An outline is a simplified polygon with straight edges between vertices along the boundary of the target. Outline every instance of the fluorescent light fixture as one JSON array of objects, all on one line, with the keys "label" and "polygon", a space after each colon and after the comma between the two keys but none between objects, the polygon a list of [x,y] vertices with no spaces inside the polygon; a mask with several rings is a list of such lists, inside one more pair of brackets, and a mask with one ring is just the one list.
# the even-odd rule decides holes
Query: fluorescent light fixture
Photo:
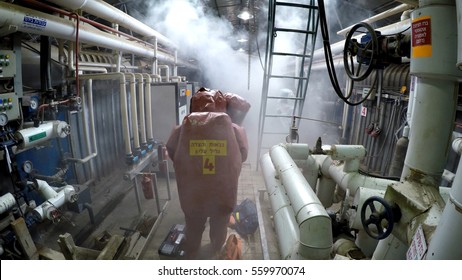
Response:
[{"label": "fluorescent light fixture", "polygon": [[238,49],[238,52],[245,52],[245,48],[244,50],[242,47]]},{"label": "fluorescent light fixture", "polygon": [[249,40],[245,38],[239,38],[237,41],[241,43],[246,42]]},{"label": "fluorescent light fixture", "polygon": [[245,21],[253,18],[253,15],[252,15],[247,7],[244,7],[241,12],[237,15],[237,17]]}]

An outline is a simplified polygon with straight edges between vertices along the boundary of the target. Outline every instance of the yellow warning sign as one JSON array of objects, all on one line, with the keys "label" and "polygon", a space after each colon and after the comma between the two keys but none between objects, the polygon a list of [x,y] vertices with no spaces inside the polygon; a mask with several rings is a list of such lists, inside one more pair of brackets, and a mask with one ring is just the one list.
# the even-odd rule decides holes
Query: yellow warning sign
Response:
[{"label": "yellow warning sign", "polygon": [[412,22],[412,58],[427,57],[432,57],[432,38],[431,17],[429,16],[425,16],[414,19]]},{"label": "yellow warning sign", "polygon": [[190,140],[189,147],[189,156],[202,156],[202,169],[204,175],[216,174],[216,156],[227,156],[227,140]]},{"label": "yellow warning sign", "polygon": [[227,154],[227,140],[190,140],[189,147],[189,152],[190,156],[226,156]]}]

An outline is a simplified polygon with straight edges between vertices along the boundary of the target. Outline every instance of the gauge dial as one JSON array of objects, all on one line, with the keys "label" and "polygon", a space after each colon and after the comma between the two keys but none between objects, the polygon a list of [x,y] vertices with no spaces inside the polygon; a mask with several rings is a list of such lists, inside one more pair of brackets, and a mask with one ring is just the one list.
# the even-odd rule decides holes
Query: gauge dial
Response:
[{"label": "gauge dial", "polygon": [[4,113],[0,113],[0,126],[5,126],[8,122],[8,116]]},{"label": "gauge dial", "polygon": [[31,173],[33,169],[33,165],[31,161],[25,161],[22,166],[24,172],[28,174],[30,174]]}]

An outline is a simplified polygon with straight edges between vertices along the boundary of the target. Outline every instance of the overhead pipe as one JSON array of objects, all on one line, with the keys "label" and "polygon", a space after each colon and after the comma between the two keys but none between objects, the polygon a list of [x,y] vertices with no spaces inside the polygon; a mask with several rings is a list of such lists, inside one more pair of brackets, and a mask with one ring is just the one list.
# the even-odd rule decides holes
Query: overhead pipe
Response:
[{"label": "overhead pipe", "polygon": [[[17,31],[34,34],[51,36],[60,39],[75,41],[76,28],[74,22],[70,20],[16,5],[4,2],[0,2],[0,28],[8,26],[13,26],[17,27]],[[101,31],[89,25],[81,23],[79,27],[79,42],[121,51],[144,57],[151,58],[155,57],[153,48],[106,32]],[[171,63],[175,60],[173,56],[162,52],[157,52],[157,59]],[[36,19],[37,23],[35,26],[24,21],[25,18],[31,20]]]},{"label": "overhead pipe", "polygon": [[82,10],[93,15],[124,27],[145,37],[155,37],[162,44],[176,49],[178,48],[175,43],[160,33],[149,26],[132,17],[124,12],[105,2],[100,0],[51,0],[47,2],[51,2],[71,10]]},{"label": "overhead pipe", "polygon": [[[410,9],[414,7],[413,6],[406,4],[402,4],[395,7],[373,16],[363,20],[361,22],[370,24],[389,17],[399,13],[401,13]],[[350,26],[341,30],[336,33],[339,35],[345,35],[355,26],[353,25]]]},{"label": "overhead pipe", "polygon": [[147,117],[145,112],[145,85],[146,81],[144,80],[144,76],[140,73],[136,73],[135,76],[137,78],[138,82],[138,103],[137,107],[139,111],[139,123],[141,139],[140,138],[141,156],[143,156],[146,154],[147,147],[146,126],[146,121]]},{"label": "overhead pipe", "polygon": [[105,74],[91,74],[79,75],[79,79],[84,80],[90,79],[97,80],[118,80],[119,82],[120,106],[122,127],[125,149],[126,160],[129,164],[137,161],[137,157],[134,157],[133,153],[132,153],[130,137],[128,111],[127,99],[126,84],[126,78],[125,74],[121,73],[109,73]]},{"label": "overhead pipe", "polygon": [[[94,117],[93,94],[92,83],[92,79],[87,79],[88,105],[88,111],[90,128],[92,137],[91,138],[91,143],[93,147],[89,149],[89,155],[88,155],[84,158],[67,158],[66,160],[68,161],[82,164],[87,162],[98,155],[95,124]],[[87,127],[87,125],[84,126]]]},{"label": "overhead pipe", "polygon": [[303,257],[309,259],[326,259],[330,258],[330,252],[333,244],[332,233],[331,220],[325,209],[293,160],[283,145],[276,145],[271,148],[269,153],[272,162],[279,176],[281,182],[287,192],[287,195],[291,202],[300,231],[300,246],[297,252]]}]

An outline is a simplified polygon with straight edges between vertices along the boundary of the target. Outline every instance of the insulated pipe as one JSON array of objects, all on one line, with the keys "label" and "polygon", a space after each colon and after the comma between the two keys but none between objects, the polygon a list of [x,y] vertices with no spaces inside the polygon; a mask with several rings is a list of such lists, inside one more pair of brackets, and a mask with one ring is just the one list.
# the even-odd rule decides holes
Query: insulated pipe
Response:
[{"label": "insulated pipe", "polygon": [[417,78],[418,90],[415,95],[416,102],[413,109],[408,149],[406,155],[403,171],[401,175],[401,179],[418,179],[420,183],[428,184],[438,186],[442,174],[444,170],[448,154],[455,116],[458,87],[455,82],[451,81],[423,78]]},{"label": "insulated pipe", "polygon": [[145,96],[144,98],[145,100],[146,122],[146,134],[148,146],[148,150],[152,150],[153,148],[152,146],[154,142],[152,126],[152,119],[151,90],[151,86],[152,80],[151,75],[145,73],[143,74],[145,81],[145,88],[144,92]]},{"label": "insulated pipe", "polygon": [[362,187],[379,190],[384,190],[390,185],[397,182],[390,180],[365,176],[356,172],[345,172],[343,164],[335,165],[332,161],[331,157],[327,157],[322,155],[312,155],[314,157],[321,167],[321,172],[322,176],[327,176],[331,178],[344,190],[349,190],[351,196],[354,196],[359,188]]},{"label": "insulated pipe", "polygon": [[[169,82],[170,80],[170,73],[169,66],[167,65],[158,65],[159,73],[159,74],[161,77],[165,77],[166,80],[164,81]],[[166,75],[164,76],[162,76],[162,69],[165,69],[166,73]]]},{"label": "insulated pipe", "polygon": [[13,208],[16,203],[16,201],[14,197],[11,193],[7,193],[0,197],[0,215],[8,211]]},{"label": "insulated pipe", "polygon": [[112,23],[116,23],[129,29],[145,37],[156,37],[160,43],[174,48],[178,48],[173,42],[166,37],[150,27],[111,5],[101,0],[50,0],[47,2],[51,2],[66,8],[73,10],[82,10],[88,13],[104,19]]},{"label": "insulated pipe", "polygon": [[331,219],[314,192],[289,154],[283,145],[276,145],[271,148],[269,153],[276,170],[291,202],[300,230],[300,244],[298,252],[302,257],[309,259],[329,259],[330,253],[333,243],[332,236]]},{"label": "insulated pipe", "polygon": [[[457,26],[458,34],[462,34],[462,0],[456,0],[457,18]],[[457,65],[460,71],[461,69],[462,71],[462,36],[458,36],[458,48]]]},{"label": "insulated pipe", "polygon": [[[103,67],[95,65],[85,65],[85,66],[80,63],[79,64],[79,71],[86,71],[102,73],[107,73],[107,69]],[[76,71],[76,68],[74,60],[75,55],[74,54],[74,48],[72,43],[68,48],[68,69],[71,71]]]},{"label": "insulated pipe", "polygon": [[[431,240],[428,248],[427,259],[446,259],[458,260],[462,259],[462,241],[460,237],[462,234],[462,157],[459,162],[454,181],[451,188],[449,200],[447,202],[435,232]],[[460,143],[460,139],[456,139],[453,143],[453,148],[455,145],[460,156],[460,153],[458,147]]]},{"label": "insulated pipe", "polygon": [[130,138],[129,124],[128,113],[127,96],[126,89],[126,76],[122,73],[109,73],[105,74],[91,74],[79,75],[79,79],[84,80],[90,79],[97,80],[119,80],[120,102],[121,103],[120,107],[122,119],[122,128],[124,140],[125,150],[127,161],[133,160],[134,159],[131,147]]},{"label": "insulated pipe", "polygon": [[146,152],[147,145],[146,134],[146,128],[145,99],[145,93],[144,91],[145,87],[145,82],[143,78],[143,74],[139,73],[136,73],[135,76],[137,77],[138,81],[138,100],[139,118],[140,118],[139,122],[141,137],[140,144],[142,148],[142,154]]},{"label": "insulated pipe", "polygon": [[275,227],[279,250],[282,259],[289,259],[298,245],[299,241],[299,229],[296,221],[294,212],[291,206],[285,190],[278,178],[278,176],[270,157],[268,153],[267,153],[262,156],[261,161],[262,172],[264,177],[265,184],[273,213]]},{"label": "insulated pipe", "polygon": [[63,205],[68,202],[73,202],[77,201],[78,197],[73,186],[68,185],[64,187],[61,191],[57,192],[45,181],[36,179],[37,187],[39,192],[46,201],[39,206],[36,207],[33,211],[35,216],[38,220],[42,221],[46,219],[53,220],[58,217],[57,216],[56,210]]},{"label": "insulated pipe", "polygon": [[98,153],[97,148],[96,132],[95,127],[94,115],[93,98],[92,83],[92,79],[88,79],[87,81],[88,103],[88,114],[90,118],[90,120],[89,120],[92,137],[91,141],[93,146],[93,152],[92,154],[90,149],[89,151],[89,155],[84,158],[81,159],[77,158],[68,158],[65,160],[72,162],[81,163],[85,163],[89,161],[91,159],[97,156]]},{"label": "insulated pipe", "polygon": [[130,86],[130,110],[131,128],[133,136],[134,148],[135,156],[138,156],[141,150],[140,147],[139,133],[138,126],[137,100],[136,95],[136,78],[135,74],[131,73],[125,73],[126,77],[129,82]]},{"label": "insulated pipe", "polygon": [[[407,4],[402,4],[400,5],[373,16],[363,20],[361,22],[370,24],[389,17],[396,14],[406,11],[412,8],[413,7]],[[341,30],[336,33],[339,35],[345,35],[355,26],[353,25],[350,26]]]},{"label": "insulated pipe", "polygon": [[[0,2],[0,27],[11,26],[17,27],[17,31],[41,35],[51,36],[60,39],[75,41],[76,34],[76,28],[73,21],[16,5]],[[145,46],[142,44],[125,39],[109,33],[104,32],[83,23],[79,25],[79,42],[103,47],[114,50],[118,50],[149,58],[154,58],[154,50],[150,47]],[[174,56],[158,52],[157,59],[169,62],[174,62]],[[25,18],[31,21],[37,20],[37,23],[26,23]]]}]

